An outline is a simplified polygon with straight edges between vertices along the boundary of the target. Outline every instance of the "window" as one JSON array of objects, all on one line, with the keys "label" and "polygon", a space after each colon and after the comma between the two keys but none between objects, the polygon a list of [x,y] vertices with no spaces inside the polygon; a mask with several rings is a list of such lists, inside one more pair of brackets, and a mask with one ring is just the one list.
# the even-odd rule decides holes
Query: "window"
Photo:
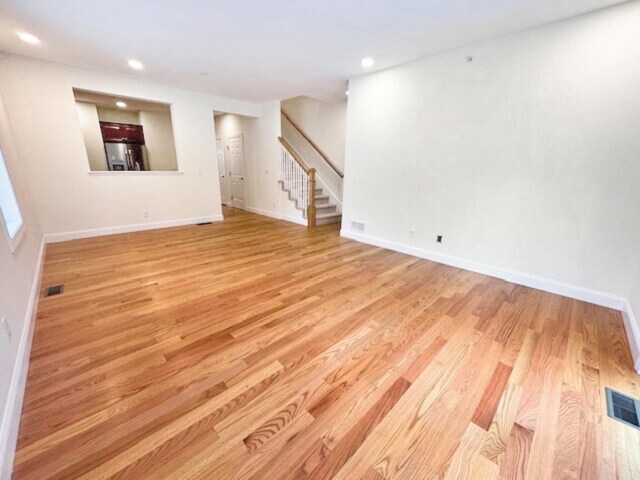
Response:
[{"label": "window", "polygon": [[2,218],[6,233],[8,237],[11,251],[15,251],[21,239],[23,232],[23,220],[12,184],[9,175],[5,162],[4,155],[0,149],[0,215]]},{"label": "window", "polygon": [[84,139],[90,171],[140,172],[149,171],[178,171],[177,161],[170,104],[160,103],[151,101],[82,90],[73,89],[82,135]]}]

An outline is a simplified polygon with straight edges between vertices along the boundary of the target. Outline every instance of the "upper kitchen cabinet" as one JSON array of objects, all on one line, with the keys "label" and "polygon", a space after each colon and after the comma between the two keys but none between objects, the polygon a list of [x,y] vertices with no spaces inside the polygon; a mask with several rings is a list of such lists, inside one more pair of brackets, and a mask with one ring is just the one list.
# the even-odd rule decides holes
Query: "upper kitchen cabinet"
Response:
[{"label": "upper kitchen cabinet", "polygon": [[124,124],[100,121],[100,125],[103,141],[108,142],[116,142],[138,144],[143,145],[145,144],[144,133],[142,125]]}]

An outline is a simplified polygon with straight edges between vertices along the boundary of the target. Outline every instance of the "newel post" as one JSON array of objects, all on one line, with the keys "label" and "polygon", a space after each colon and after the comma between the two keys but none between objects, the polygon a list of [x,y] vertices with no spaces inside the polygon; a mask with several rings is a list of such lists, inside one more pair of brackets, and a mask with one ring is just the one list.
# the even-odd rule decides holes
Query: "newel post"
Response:
[{"label": "newel post", "polygon": [[315,195],[316,181],[315,177],[316,169],[312,168],[308,170],[309,178],[309,185],[308,204],[307,211],[308,227],[316,227],[316,216]]}]

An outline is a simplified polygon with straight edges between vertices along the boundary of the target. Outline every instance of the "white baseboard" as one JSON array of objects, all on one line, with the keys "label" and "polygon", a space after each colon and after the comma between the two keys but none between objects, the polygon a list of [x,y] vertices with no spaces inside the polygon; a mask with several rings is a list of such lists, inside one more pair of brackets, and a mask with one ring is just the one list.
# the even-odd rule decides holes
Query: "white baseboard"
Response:
[{"label": "white baseboard", "polygon": [[20,422],[23,400],[25,390],[36,315],[40,289],[40,281],[44,262],[45,242],[43,237],[41,244],[30,295],[18,348],[17,355],[9,386],[7,400],[0,427],[0,478],[7,479],[11,477]]},{"label": "white baseboard", "polygon": [[485,264],[412,246],[386,240],[376,237],[342,229],[341,236],[364,243],[388,249],[440,263],[498,278],[517,284],[556,294],[618,310],[623,310],[626,300],[625,298],[611,294],[572,285],[557,281]]},{"label": "white baseboard", "polygon": [[305,218],[287,215],[256,208],[252,207],[246,207],[245,209],[250,212],[280,220],[284,220],[301,225],[307,226],[307,222]]},{"label": "white baseboard", "polygon": [[93,229],[77,231],[48,234],[44,235],[46,244],[61,242],[78,239],[117,234],[165,228],[189,225],[223,220],[223,215],[213,215],[209,216],[154,222],[139,224],[111,227]]},{"label": "white baseboard", "polygon": [[636,371],[640,374],[640,325],[638,317],[636,317],[631,305],[629,301],[627,300],[623,309],[622,312],[624,324],[631,350],[632,356],[634,360],[634,366]]}]

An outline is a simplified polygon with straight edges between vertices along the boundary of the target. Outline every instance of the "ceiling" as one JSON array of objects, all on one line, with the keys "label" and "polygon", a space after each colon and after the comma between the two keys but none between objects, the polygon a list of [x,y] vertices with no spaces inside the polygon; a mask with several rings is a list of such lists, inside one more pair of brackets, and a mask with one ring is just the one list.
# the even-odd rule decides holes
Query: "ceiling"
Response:
[{"label": "ceiling", "polygon": [[[618,0],[238,0],[134,0],[89,1],[85,0],[0,0],[0,50],[162,83],[222,96],[255,101],[263,101],[307,95],[330,101],[343,101],[347,79],[476,41],[530,28],[622,2]],[[41,45],[29,45],[17,39],[16,30],[26,31],[40,37]],[[139,59],[146,67],[141,71],[134,71],[127,66],[128,59]],[[360,59],[370,55],[377,61],[371,69],[362,69]]]},{"label": "ceiling", "polygon": [[[102,93],[83,90],[73,88],[75,100],[94,104],[99,107],[136,112],[143,111],[170,112],[170,105],[166,104],[127,97],[110,95]],[[115,103],[119,101],[126,102],[126,107],[118,107]]]}]

